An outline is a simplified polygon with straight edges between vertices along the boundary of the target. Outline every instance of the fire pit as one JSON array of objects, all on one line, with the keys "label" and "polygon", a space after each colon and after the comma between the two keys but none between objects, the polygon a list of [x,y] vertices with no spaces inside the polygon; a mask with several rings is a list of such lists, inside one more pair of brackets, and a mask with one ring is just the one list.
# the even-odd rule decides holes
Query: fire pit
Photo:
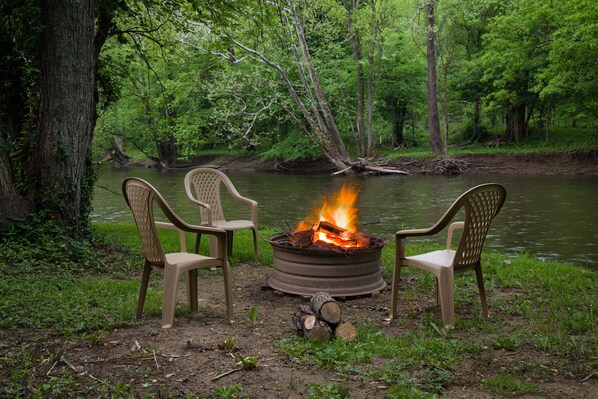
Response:
[{"label": "fire pit", "polygon": [[321,291],[336,297],[346,297],[366,295],[382,290],[386,285],[381,275],[380,252],[386,243],[384,239],[358,232],[356,228],[357,210],[354,206],[359,190],[345,183],[338,192],[329,198],[324,198],[322,207],[314,208],[309,216],[291,233],[281,233],[273,235],[268,239],[273,249],[273,272],[268,281],[268,285],[275,290],[293,294],[309,296]]},{"label": "fire pit", "polygon": [[334,297],[349,297],[370,294],[382,290],[386,285],[381,276],[380,267],[380,257],[382,248],[387,242],[379,237],[370,236],[371,244],[367,247],[356,248],[344,251],[318,248],[311,249],[294,246],[289,239],[289,234],[282,233],[271,236],[268,240],[273,247],[273,271],[268,281],[268,285],[276,290],[288,293],[309,296],[321,291],[327,292]]}]

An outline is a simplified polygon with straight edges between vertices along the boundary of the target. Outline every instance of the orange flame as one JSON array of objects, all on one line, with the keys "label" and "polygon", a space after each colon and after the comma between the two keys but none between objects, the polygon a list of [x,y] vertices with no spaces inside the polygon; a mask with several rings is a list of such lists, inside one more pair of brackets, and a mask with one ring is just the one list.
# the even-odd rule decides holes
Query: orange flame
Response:
[{"label": "orange flame", "polygon": [[[304,231],[310,229],[314,230],[312,241],[315,242],[319,240],[331,244],[344,248],[362,247],[368,245],[369,241],[357,231],[358,210],[355,206],[359,193],[359,187],[346,181],[343,185],[336,193],[322,198],[322,206],[313,208],[311,212],[297,227],[295,232]],[[326,222],[334,227],[339,227],[334,231],[320,228],[320,222]]]}]

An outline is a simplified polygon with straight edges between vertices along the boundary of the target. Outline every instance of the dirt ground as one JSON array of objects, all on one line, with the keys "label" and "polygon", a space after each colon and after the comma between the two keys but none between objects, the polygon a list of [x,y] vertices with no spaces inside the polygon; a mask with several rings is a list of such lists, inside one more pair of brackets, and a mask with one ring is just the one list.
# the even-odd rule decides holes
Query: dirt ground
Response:
[{"label": "dirt ground", "polygon": [[[292,338],[296,334],[290,317],[299,304],[306,303],[306,298],[283,294],[266,288],[271,267],[250,265],[233,265],[235,324],[226,324],[222,277],[216,273],[200,277],[200,295],[199,312],[192,314],[178,314],[171,329],[161,329],[159,315],[148,315],[137,325],[114,330],[97,342],[75,339],[66,342],[64,337],[39,336],[37,340],[46,340],[46,345],[62,355],[64,360],[39,365],[35,371],[48,377],[74,373],[81,382],[104,382],[111,386],[128,384],[134,387],[138,398],[145,393],[158,397],[168,389],[178,397],[214,397],[214,388],[241,384],[246,398],[307,398],[310,384],[342,383],[346,378],[332,371],[311,368],[286,357],[277,350],[277,343],[283,338]],[[512,352],[493,349],[488,336],[488,346],[478,357],[465,359],[462,366],[453,370],[455,381],[443,394],[448,398],[501,398],[482,389],[482,382],[485,378],[503,373],[513,367],[526,367],[527,362],[540,365],[524,371],[529,380],[541,386],[540,393],[522,396],[526,398],[591,398],[598,390],[598,383],[589,365],[579,363],[574,359],[549,356],[531,349]],[[383,333],[394,337],[418,329],[417,322],[413,316],[389,323],[385,321],[390,301],[389,287],[379,293],[341,302],[343,317],[358,326],[367,321],[379,327]],[[385,397],[388,385],[371,378],[356,375],[346,380],[351,398]],[[402,313],[415,315],[430,311],[440,320],[440,312],[432,295],[422,294],[401,302]],[[219,348],[224,340],[236,338],[234,354],[259,357],[257,368],[249,371],[239,370],[235,356]],[[32,340],[31,331],[10,336],[8,345],[18,347]],[[471,319],[473,311],[468,305],[457,310],[458,317]],[[477,334],[474,338],[456,329],[451,337],[457,339],[486,339]],[[249,317],[252,307],[260,310],[254,324]],[[501,323],[520,323],[506,315],[500,315]],[[184,302],[184,289],[180,288],[180,310]],[[501,292],[500,296],[513,293]]]}]

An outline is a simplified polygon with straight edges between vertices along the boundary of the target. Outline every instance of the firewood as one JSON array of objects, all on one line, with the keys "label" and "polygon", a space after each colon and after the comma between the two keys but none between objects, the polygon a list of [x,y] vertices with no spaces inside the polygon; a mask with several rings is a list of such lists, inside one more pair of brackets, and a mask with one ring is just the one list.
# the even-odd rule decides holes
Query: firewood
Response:
[{"label": "firewood", "polygon": [[357,334],[356,329],[352,322],[347,321],[343,321],[337,325],[334,332],[334,337],[346,341],[350,341],[356,338]]},{"label": "firewood", "polygon": [[321,319],[333,325],[338,324],[341,320],[341,307],[328,293],[324,292],[318,292],[311,297],[310,303],[313,310]]},{"label": "firewood", "polygon": [[300,333],[307,338],[320,341],[329,341],[332,337],[332,328],[323,320],[319,319],[311,307],[307,305],[299,305],[292,316],[293,323],[298,331]]},{"label": "firewood", "polygon": [[317,228],[314,230],[318,231],[322,231],[335,235],[340,236],[344,233],[348,231],[347,229],[341,227],[329,222],[325,221],[320,221]]},{"label": "firewood", "polygon": [[313,241],[313,234],[314,234],[313,230],[309,229],[310,230],[305,230],[297,232],[292,233],[290,236],[290,240],[294,246],[301,247],[306,247],[311,245]]},{"label": "firewood", "polygon": [[305,336],[310,339],[319,341],[324,342],[329,341],[333,338],[332,328],[325,322],[316,318],[316,323],[312,329],[308,330]]}]

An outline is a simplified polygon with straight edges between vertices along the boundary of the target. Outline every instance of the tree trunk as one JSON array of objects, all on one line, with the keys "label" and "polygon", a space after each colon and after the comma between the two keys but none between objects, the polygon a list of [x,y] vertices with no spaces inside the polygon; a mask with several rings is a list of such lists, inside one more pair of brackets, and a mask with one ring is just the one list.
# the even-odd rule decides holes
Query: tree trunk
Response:
[{"label": "tree trunk", "polygon": [[43,17],[45,29],[41,40],[40,72],[39,89],[40,89],[37,134],[37,145],[31,168],[36,183],[32,190],[33,198],[49,210],[52,218],[63,228],[74,227],[76,235],[81,227],[82,193],[92,136],[92,126],[94,114],[95,62],[94,53],[94,2],[90,0],[51,0],[43,3]]},{"label": "tree trunk", "polygon": [[431,145],[431,150],[432,154],[438,156],[444,153],[440,134],[437,99],[437,84],[436,61],[434,22],[435,17],[434,12],[435,3],[431,0],[425,5],[427,26],[427,55],[428,77],[428,101],[429,123],[429,130]]},{"label": "tree trunk", "polygon": [[362,62],[362,48],[359,35],[359,31],[356,23],[359,0],[342,0],[347,12],[347,27],[349,39],[351,43],[354,57],[356,63],[357,91],[357,121],[358,143],[358,150],[361,157],[367,156],[366,149],[366,144],[364,117],[365,113],[365,91],[364,76]]},{"label": "tree trunk", "polygon": [[[32,208],[31,202],[26,198],[18,194],[12,179],[13,174],[11,169],[10,164],[3,151],[0,151],[0,231],[4,230],[15,220],[20,221],[24,220],[30,212]],[[4,146],[2,135],[0,133],[0,149]]]},{"label": "tree trunk", "polygon": [[526,125],[526,103],[522,103],[514,107],[513,131],[515,142],[519,143],[520,138],[525,135]]}]

